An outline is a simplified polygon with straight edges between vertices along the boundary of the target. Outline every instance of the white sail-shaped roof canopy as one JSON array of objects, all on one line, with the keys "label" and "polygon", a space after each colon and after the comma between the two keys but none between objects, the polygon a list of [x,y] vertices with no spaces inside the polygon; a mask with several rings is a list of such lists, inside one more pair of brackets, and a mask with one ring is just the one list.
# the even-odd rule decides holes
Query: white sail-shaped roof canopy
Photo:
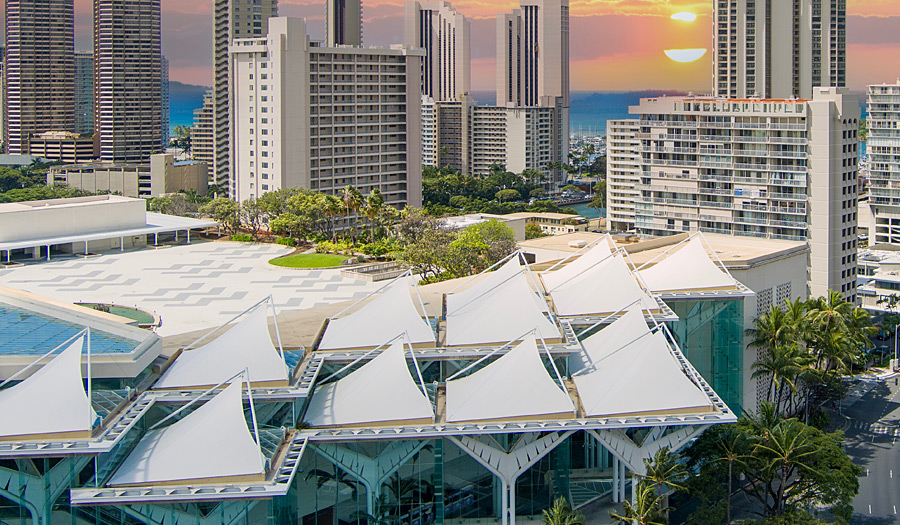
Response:
[{"label": "white sail-shaped roof canopy", "polygon": [[0,390],[0,439],[38,440],[53,437],[90,438],[93,423],[97,417],[86,394],[81,367],[81,357],[85,340],[83,336],[76,339],[57,355],[26,379],[10,387]]},{"label": "white sail-shaped roof canopy", "polygon": [[247,368],[251,383],[272,386],[286,386],[289,378],[287,365],[272,343],[268,328],[266,302],[258,305],[246,314],[242,319],[212,341],[198,348],[182,351],[152,387],[156,389],[189,388],[199,388],[213,386],[227,380]]},{"label": "white sail-shaped roof canopy", "polygon": [[520,339],[531,330],[536,330],[537,336],[555,342],[561,340],[562,336],[558,327],[549,320],[537,303],[545,304],[531,287],[524,272],[520,272],[497,283],[492,288],[483,290],[479,296],[452,294],[446,296],[446,329],[445,342],[447,346],[465,346],[502,344]]},{"label": "white sail-shaped roof canopy", "polygon": [[[455,305],[461,305],[478,299],[487,293],[516,275],[528,271],[521,263],[518,251],[512,258],[492,272],[481,272],[473,284],[467,286],[461,290],[449,292],[447,298],[448,302],[452,300]],[[534,292],[534,304],[543,312],[550,312],[547,304],[538,294]]]},{"label": "white sail-shaped roof canopy", "polygon": [[686,376],[680,364],[671,351],[664,334],[660,330],[648,336],[640,337],[635,343],[619,346],[621,342],[593,348],[594,371],[573,376],[585,417],[602,417],[644,415],[670,415],[708,413],[715,410],[713,402],[697,385]]},{"label": "white sail-shaped roof canopy", "polygon": [[622,348],[636,344],[642,339],[652,334],[645,320],[644,314],[638,307],[630,307],[623,316],[593,335],[581,341],[585,353],[573,354],[570,359],[570,372],[575,373],[586,368],[593,369],[594,364],[599,362],[608,353],[610,348]]},{"label": "white sail-shaped roof canopy", "polygon": [[660,260],[650,267],[639,271],[640,275],[650,290],[656,292],[693,291],[710,290],[732,290],[738,287],[735,279],[712,260],[706,250],[700,237],[694,236],[668,254],[664,259]]},{"label": "white sail-shaped roof canopy", "polygon": [[309,403],[306,413],[306,422],[312,427],[335,427],[433,423],[434,411],[428,398],[410,374],[405,355],[404,343],[398,341],[394,343],[376,357],[348,375],[334,382],[317,387]]},{"label": "white sail-shaped roof canopy", "polygon": [[402,334],[406,334],[410,343],[417,346],[434,346],[435,336],[433,330],[417,309],[410,295],[408,277],[401,277],[385,287],[377,297],[354,312],[346,316],[329,320],[317,348],[321,350],[333,350],[359,348],[373,348]]},{"label": "white sail-shaped roof canopy", "polygon": [[[641,309],[655,312],[661,308],[654,299],[640,286],[621,253],[616,253],[603,258],[588,269],[549,290],[557,314],[561,317],[606,315],[621,311],[632,304],[638,304]],[[547,281],[545,275],[541,274],[546,286]]]},{"label": "white sail-shaped roof canopy", "polygon": [[613,253],[610,247],[615,245],[609,235],[605,235],[577,257],[556,270],[544,272],[540,274],[548,293],[585,273],[591,271],[597,264],[601,262]]},{"label": "white sail-shaped roof canopy", "polygon": [[168,485],[185,483],[196,484],[207,484],[263,481],[265,477],[265,464],[259,448],[248,427],[243,408],[241,381],[236,380],[203,405],[179,421],[165,427],[149,431],[138,443],[114,473],[108,484],[114,486]]},{"label": "white sail-shaped roof canopy", "polygon": [[532,335],[524,340],[506,354],[487,366],[465,377],[446,381],[446,422],[495,421],[512,421],[530,419],[572,418],[574,414],[574,405],[568,394],[551,378],[540,356],[535,339]]}]

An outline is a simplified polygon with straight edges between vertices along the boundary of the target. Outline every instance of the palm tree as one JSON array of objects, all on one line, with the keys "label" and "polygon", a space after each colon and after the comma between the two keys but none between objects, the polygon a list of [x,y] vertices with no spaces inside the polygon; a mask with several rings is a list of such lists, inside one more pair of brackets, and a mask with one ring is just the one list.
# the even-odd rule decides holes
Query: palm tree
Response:
[{"label": "palm tree", "polygon": [[767,391],[767,400],[773,401],[776,411],[781,412],[781,404],[786,386],[793,395],[797,393],[796,378],[804,370],[804,358],[795,342],[771,348],[766,348],[764,355],[751,366],[754,370],[750,378],[769,377],[769,385]]},{"label": "palm tree", "polygon": [[653,484],[641,479],[636,488],[632,488],[635,491],[633,503],[628,501],[623,502],[623,513],[619,514],[614,512],[610,512],[610,516],[614,519],[627,524],[648,525],[664,525],[666,521],[660,512],[660,502],[661,498],[657,496]]},{"label": "palm tree", "polygon": [[[351,215],[358,212],[361,208],[364,200],[360,192],[351,185],[349,185],[343,189],[342,196],[343,208],[349,221]],[[353,234],[354,244],[356,240],[356,229],[357,223],[354,221]]]},{"label": "palm tree", "polygon": [[741,461],[745,456],[739,452],[745,449],[748,444],[746,434],[738,431],[732,427],[726,430],[721,436],[717,444],[720,456],[719,461],[724,461],[728,463],[728,476],[726,500],[726,525],[731,525],[731,497],[733,490],[733,467],[735,463]]},{"label": "palm tree", "polygon": [[682,490],[686,487],[682,483],[687,477],[687,472],[683,464],[679,462],[677,456],[671,453],[668,447],[664,447],[655,453],[652,460],[644,459],[646,470],[644,479],[656,485],[656,492],[659,496],[663,512],[668,516],[668,492]]},{"label": "palm tree", "polygon": [[358,483],[344,471],[335,466],[333,473],[324,470],[316,469],[310,470],[306,476],[306,481],[315,478],[317,489],[321,489],[321,487],[328,483],[334,483],[334,505],[332,513],[333,518],[332,523],[338,525],[338,508],[340,489],[345,486],[351,490],[351,499],[355,499],[358,492]]},{"label": "palm tree", "polygon": [[543,511],[542,522],[545,525],[585,525],[585,519],[583,514],[577,511],[573,510],[566,499],[562,497],[558,497],[554,502],[550,509]]},{"label": "palm tree", "polygon": [[364,212],[370,225],[370,242],[375,242],[375,229],[376,221],[379,216],[384,205],[384,198],[379,190],[376,188],[366,197]]}]

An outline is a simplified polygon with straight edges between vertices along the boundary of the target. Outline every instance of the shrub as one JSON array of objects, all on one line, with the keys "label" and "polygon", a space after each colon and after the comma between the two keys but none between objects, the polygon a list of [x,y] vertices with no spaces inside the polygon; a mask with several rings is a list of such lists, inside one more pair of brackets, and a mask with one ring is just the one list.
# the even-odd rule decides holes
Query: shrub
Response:
[{"label": "shrub", "polygon": [[348,254],[352,252],[352,246],[350,243],[340,242],[333,243],[329,241],[322,241],[317,244],[316,249],[316,253],[323,253]]},{"label": "shrub", "polygon": [[238,242],[252,242],[252,236],[249,234],[237,234],[232,236],[232,240]]},{"label": "shrub", "polygon": [[292,247],[296,246],[296,242],[295,239],[291,238],[279,238],[276,240],[276,244],[285,246]]}]

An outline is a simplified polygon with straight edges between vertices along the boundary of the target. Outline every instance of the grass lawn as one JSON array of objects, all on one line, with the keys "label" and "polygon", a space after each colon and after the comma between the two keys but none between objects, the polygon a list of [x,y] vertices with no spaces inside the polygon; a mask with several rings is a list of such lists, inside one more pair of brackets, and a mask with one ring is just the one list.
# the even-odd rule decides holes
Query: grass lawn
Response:
[{"label": "grass lawn", "polygon": [[318,268],[339,266],[341,262],[349,258],[347,256],[328,254],[298,254],[276,258],[269,261],[272,265],[281,267],[294,268]]}]

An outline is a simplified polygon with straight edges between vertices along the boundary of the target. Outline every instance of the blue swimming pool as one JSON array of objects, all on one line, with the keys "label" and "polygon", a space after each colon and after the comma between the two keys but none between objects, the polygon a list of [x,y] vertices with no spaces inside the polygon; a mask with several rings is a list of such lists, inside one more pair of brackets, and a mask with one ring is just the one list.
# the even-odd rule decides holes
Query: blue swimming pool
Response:
[{"label": "blue swimming pool", "polygon": [[[61,344],[85,328],[80,325],[64,321],[24,309],[0,303],[0,355],[41,355]],[[141,342],[97,330],[91,330],[91,352],[99,354],[120,354],[132,352]]]}]

